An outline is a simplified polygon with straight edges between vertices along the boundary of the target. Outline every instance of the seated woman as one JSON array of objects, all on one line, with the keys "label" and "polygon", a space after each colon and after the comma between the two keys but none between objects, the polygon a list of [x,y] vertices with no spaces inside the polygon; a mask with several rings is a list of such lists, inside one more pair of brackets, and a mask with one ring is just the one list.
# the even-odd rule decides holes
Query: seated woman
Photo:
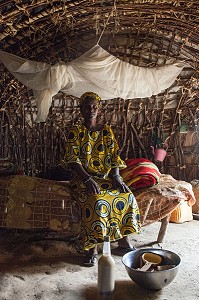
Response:
[{"label": "seated woman", "polygon": [[88,92],[81,96],[80,101],[81,101],[80,108],[84,120],[83,124],[74,125],[68,130],[65,148],[65,154],[63,162],[65,166],[69,166],[72,170],[71,187],[73,195],[79,203],[81,208],[81,219],[83,248],[87,251],[85,262],[86,265],[91,266],[95,264],[97,251],[97,245],[103,243],[103,239],[104,235],[109,235],[111,241],[118,241],[118,246],[124,249],[129,248],[132,250],[128,237],[129,234],[140,232],[140,217],[136,199],[124,182],[119,174],[119,169],[127,167],[119,155],[119,148],[110,125],[98,123],[97,118],[100,105],[100,98],[96,93]]}]

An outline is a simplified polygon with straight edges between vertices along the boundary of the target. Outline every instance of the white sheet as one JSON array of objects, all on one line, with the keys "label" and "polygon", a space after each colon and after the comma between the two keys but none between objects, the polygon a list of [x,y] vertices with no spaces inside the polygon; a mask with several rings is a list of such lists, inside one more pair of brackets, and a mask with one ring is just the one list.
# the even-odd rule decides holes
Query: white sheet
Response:
[{"label": "white sheet", "polygon": [[52,97],[60,91],[74,96],[79,97],[86,91],[91,91],[99,94],[102,100],[114,99],[119,97],[124,99],[143,98],[158,94],[167,88],[171,86],[186,64],[185,62],[178,62],[171,64],[151,68],[134,66],[128,63],[122,61],[109,53],[97,44],[81,56],[65,64],[57,64],[53,66],[49,64],[45,63],[28,60],[0,50],[0,59],[7,69],[22,83],[33,91],[37,101],[38,112],[36,122],[45,122],[52,102]]}]

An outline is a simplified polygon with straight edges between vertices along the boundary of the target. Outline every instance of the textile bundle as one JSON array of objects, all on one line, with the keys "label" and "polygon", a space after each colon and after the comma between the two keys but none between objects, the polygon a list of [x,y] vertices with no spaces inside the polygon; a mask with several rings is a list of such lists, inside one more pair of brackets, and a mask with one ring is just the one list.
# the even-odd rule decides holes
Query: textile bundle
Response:
[{"label": "textile bundle", "polygon": [[149,224],[162,219],[167,216],[171,213],[182,203],[186,203],[191,207],[196,201],[192,188],[191,184],[187,182],[174,179],[171,175],[165,174],[161,174],[159,179],[159,183],[153,186],[140,189],[133,192],[136,198],[139,207],[141,218],[142,226]]},{"label": "textile bundle", "polygon": [[149,160],[143,158],[140,158],[136,159],[130,159],[126,160],[126,165],[128,166],[124,169],[120,171],[120,175],[122,176],[124,180],[131,188],[135,190],[146,187],[152,186],[158,183],[159,183],[160,175],[161,175],[156,165],[154,164]]}]

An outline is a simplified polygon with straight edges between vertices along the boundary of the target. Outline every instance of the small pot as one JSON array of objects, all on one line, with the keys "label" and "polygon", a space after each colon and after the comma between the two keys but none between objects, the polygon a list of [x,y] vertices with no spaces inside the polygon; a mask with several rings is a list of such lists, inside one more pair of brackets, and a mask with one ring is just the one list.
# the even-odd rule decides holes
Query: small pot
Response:
[{"label": "small pot", "polygon": [[168,146],[167,144],[163,144],[166,145],[166,150],[163,148],[155,148],[155,150],[153,146],[151,146],[152,150],[152,152],[154,156],[155,161],[159,161],[161,162],[165,159],[167,152]]}]

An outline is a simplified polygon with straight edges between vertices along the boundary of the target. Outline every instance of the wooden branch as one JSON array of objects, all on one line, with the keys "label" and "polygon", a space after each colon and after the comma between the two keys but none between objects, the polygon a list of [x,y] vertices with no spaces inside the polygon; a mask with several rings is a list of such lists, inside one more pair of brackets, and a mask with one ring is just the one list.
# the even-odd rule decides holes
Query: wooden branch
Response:
[{"label": "wooden branch", "polygon": [[136,130],[133,124],[131,122],[131,127],[134,133],[140,147],[144,153],[144,154],[147,159],[148,156],[143,144],[142,143]]},{"label": "wooden branch", "polygon": [[158,236],[157,241],[158,243],[162,243],[165,236],[168,225],[169,224],[170,214],[168,216],[164,217],[161,221],[161,225]]}]

